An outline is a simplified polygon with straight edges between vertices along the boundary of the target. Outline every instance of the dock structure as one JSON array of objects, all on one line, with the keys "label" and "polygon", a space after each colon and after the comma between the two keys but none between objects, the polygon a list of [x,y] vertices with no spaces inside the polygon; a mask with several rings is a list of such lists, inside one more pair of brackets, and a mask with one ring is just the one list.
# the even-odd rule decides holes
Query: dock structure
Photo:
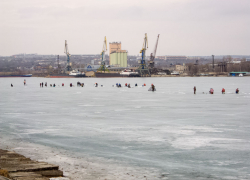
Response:
[{"label": "dock structure", "polygon": [[[0,150],[0,169],[3,170],[7,170],[9,175],[9,180],[10,179],[17,180],[50,180],[50,178],[55,177],[63,177],[63,172],[59,170],[59,166],[46,163],[47,162],[42,162],[34,161],[21,155],[14,152],[9,151],[5,150]],[[0,180],[6,180],[7,178],[0,176]]]}]

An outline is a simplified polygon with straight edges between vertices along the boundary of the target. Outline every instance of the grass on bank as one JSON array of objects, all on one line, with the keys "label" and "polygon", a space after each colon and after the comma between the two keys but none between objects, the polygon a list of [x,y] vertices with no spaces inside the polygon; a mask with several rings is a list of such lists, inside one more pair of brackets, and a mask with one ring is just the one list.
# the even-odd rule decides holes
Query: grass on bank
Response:
[{"label": "grass on bank", "polygon": [[7,170],[0,169],[0,176],[4,176],[5,177],[10,178],[9,173]]}]

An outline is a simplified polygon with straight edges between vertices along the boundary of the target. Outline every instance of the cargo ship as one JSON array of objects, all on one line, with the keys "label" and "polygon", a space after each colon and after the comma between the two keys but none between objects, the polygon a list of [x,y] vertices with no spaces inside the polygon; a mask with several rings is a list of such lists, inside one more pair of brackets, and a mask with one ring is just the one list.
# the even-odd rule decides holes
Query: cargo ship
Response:
[{"label": "cargo ship", "polygon": [[12,75],[0,75],[0,77],[31,77],[32,75],[32,74],[18,75],[14,74]]},{"label": "cargo ship", "polygon": [[86,77],[85,73],[83,72],[81,72],[75,70],[71,71],[68,75],[67,73],[57,74],[51,74],[47,77],[52,78],[79,78]]},{"label": "cargo ship", "polygon": [[126,69],[119,74],[122,76],[123,76],[127,77],[125,76],[130,77],[140,77],[139,73],[137,72],[132,71],[130,70],[126,70]]},{"label": "cargo ship", "polygon": [[125,70],[120,73],[105,73],[97,72],[96,71],[95,76],[99,78],[103,78],[118,77],[140,77],[139,73],[137,72],[133,72],[130,70]]},{"label": "cargo ship", "polygon": [[121,73],[107,73],[95,72],[95,77],[100,78],[104,78],[119,77],[123,77],[119,74]]}]

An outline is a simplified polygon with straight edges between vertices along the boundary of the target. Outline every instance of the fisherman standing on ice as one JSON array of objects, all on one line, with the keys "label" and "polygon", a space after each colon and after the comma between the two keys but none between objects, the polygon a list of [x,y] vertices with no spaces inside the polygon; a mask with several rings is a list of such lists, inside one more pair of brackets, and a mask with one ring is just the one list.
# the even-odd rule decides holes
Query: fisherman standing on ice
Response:
[{"label": "fisherman standing on ice", "polygon": [[152,83],[151,85],[152,91],[154,92],[155,91],[155,87]]},{"label": "fisherman standing on ice", "polygon": [[196,94],[196,86],[194,86],[194,94]]},{"label": "fisherman standing on ice", "polygon": [[24,78],[24,87],[26,84],[26,80]]},{"label": "fisherman standing on ice", "polygon": [[222,94],[225,94],[225,90],[226,89],[222,88]]},{"label": "fisherman standing on ice", "polygon": [[212,94],[214,93],[213,87],[212,89],[211,87],[209,93]]},{"label": "fisherman standing on ice", "polygon": [[239,89],[237,87],[236,92],[236,94],[239,94]]}]

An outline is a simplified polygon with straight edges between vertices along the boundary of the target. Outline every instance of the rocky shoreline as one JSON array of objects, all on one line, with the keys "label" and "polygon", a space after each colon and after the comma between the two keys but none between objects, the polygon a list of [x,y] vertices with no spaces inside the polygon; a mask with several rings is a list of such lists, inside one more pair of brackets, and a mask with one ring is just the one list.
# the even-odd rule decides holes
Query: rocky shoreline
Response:
[{"label": "rocky shoreline", "polygon": [[[51,164],[45,163],[47,162],[42,162],[34,161],[29,158],[26,158],[25,156],[9,151],[0,149],[0,170],[4,170],[8,172],[8,173],[7,177],[14,180],[50,180],[50,178],[63,177],[63,173],[60,169],[59,171],[59,166]],[[1,180],[1,176],[0,179]]]}]

